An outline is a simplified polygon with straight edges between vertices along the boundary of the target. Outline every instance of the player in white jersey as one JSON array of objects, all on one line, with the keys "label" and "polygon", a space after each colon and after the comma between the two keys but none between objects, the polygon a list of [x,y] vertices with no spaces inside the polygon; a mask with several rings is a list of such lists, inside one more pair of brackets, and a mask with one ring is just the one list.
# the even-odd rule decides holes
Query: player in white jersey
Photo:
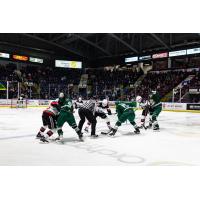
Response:
[{"label": "player in white jersey", "polygon": [[101,109],[106,109],[108,114],[108,115],[112,115],[111,110],[109,106],[109,101],[107,99],[103,99],[103,100],[101,103],[100,101],[98,107],[103,108]]},{"label": "player in white jersey", "polygon": [[142,112],[141,122],[139,126],[139,128],[143,128],[147,129],[147,127],[145,125],[145,120],[149,112],[150,106],[150,102],[147,100],[142,99],[142,98],[141,96],[137,96],[136,99],[137,104],[138,102],[140,109],[141,107],[143,111]]}]

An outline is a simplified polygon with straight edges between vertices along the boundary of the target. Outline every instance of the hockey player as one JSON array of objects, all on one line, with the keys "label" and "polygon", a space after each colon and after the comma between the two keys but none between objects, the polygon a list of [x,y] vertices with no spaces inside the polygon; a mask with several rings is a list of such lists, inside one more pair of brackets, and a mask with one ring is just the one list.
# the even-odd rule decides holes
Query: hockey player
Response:
[{"label": "hockey player", "polygon": [[83,104],[83,102],[82,97],[79,97],[77,101],[78,102]]},{"label": "hockey player", "polygon": [[[114,128],[112,128],[109,134],[111,136],[114,136],[117,131],[119,126],[127,120],[131,121],[130,122],[133,126],[135,130],[134,133],[139,134],[140,132],[140,131],[134,120],[135,120],[135,114],[134,107],[136,107],[136,106],[135,102],[125,103],[127,102],[116,102],[116,110],[118,118],[118,121],[116,123]],[[101,134],[108,134],[108,133],[101,132],[103,133]]]},{"label": "hockey player", "polygon": [[[100,118],[105,120],[108,128],[110,131],[112,128],[110,124],[110,120],[104,111],[101,107],[96,107],[95,114],[95,118],[100,117]],[[92,124],[88,121],[86,126],[84,130],[84,131],[88,132],[89,126]]]},{"label": "hockey player", "polygon": [[79,97],[77,101],[74,103],[75,107],[75,109],[81,108],[79,107],[84,104],[83,103],[82,97]]},{"label": "hockey player", "polygon": [[73,113],[73,105],[71,100],[65,97],[64,93],[60,93],[59,96],[58,102],[60,107],[60,113],[57,122],[57,130],[59,137],[55,139],[57,140],[60,141],[58,140],[62,141],[63,137],[63,133],[62,128],[65,122],[66,122],[75,130],[78,135],[80,141],[83,141],[83,136],[80,129],[77,126]]},{"label": "hockey player", "polygon": [[98,107],[103,108],[101,109],[106,109],[108,114],[108,115],[112,115],[111,110],[109,107],[109,103],[107,99],[103,99],[103,101],[99,103]]},{"label": "hockey player", "polygon": [[[142,100],[144,99],[140,96],[137,96],[136,98],[136,102],[138,103],[140,108],[142,108],[142,114],[141,123],[139,127],[139,128],[143,128],[147,129],[147,127],[145,125],[145,120],[147,115],[148,115],[150,107],[150,102],[147,100]],[[149,123],[151,124],[151,120]]]},{"label": "hockey player", "polygon": [[158,92],[156,91],[152,91],[149,96],[150,102],[150,111],[149,109],[151,119],[153,126],[153,130],[159,130],[159,125],[157,121],[157,119],[159,115],[162,110],[162,103],[160,101],[160,96]]},{"label": "hockey player", "polygon": [[43,111],[42,116],[43,125],[40,129],[36,137],[36,138],[41,140],[43,142],[47,142],[48,144],[48,138],[52,136],[56,128],[56,121],[59,113],[58,102],[56,101],[52,101],[49,107]]}]

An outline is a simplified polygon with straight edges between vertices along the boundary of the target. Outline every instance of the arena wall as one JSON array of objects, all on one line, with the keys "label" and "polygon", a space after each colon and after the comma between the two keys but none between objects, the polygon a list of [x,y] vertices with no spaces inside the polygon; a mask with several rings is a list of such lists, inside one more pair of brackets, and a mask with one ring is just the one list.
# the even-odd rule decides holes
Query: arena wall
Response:
[{"label": "arena wall", "polygon": [[[200,103],[178,103],[166,102],[162,102],[162,106],[164,111],[184,112],[195,112],[200,113]],[[44,108],[48,106],[51,100],[43,99],[27,99],[27,107],[32,108],[30,107],[35,108],[44,107]],[[11,108],[11,99],[0,99],[0,108]],[[115,106],[115,102],[113,101],[109,101],[110,107],[114,108]],[[139,106],[138,107],[137,105],[138,109],[140,109]]]}]

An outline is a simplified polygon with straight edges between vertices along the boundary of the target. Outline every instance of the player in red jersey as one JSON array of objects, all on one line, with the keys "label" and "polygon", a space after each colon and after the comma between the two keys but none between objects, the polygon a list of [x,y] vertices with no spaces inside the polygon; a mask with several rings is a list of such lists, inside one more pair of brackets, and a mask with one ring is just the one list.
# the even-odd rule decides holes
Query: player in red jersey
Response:
[{"label": "player in red jersey", "polygon": [[41,140],[43,142],[48,142],[47,138],[52,136],[56,127],[56,121],[59,114],[59,106],[58,101],[52,101],[49,107],[43,111],[42,116],[43,127],[42,125],[36,137],[37,138]]}]

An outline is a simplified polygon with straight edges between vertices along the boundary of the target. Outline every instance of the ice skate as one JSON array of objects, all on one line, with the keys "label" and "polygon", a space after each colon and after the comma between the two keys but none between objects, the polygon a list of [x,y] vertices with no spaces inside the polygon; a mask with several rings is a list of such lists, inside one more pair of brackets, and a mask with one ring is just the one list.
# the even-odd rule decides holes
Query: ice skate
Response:
[{"label": "ice skate", "polygon": [[135,129],[134,133],[136,134],[140,134],[140,132],[139,127],[135,127]]},{"label": "ice skate", "polygon": [[152,127],[152,123],[150,121],[148,126],[146,126],[147,129],[151,129]]},{"label": "ice skate", "polygon": [[41,139],[42,137],[42,135],[39,131],[37,135],[36,134],[36,139]]},{"label": "ice skate", "polygon": [[41,142],[45,143],[49,143],[49,142],[43,135],[40,139]]},{"label": "ice skate", "polygon": [[97,138],[99,136],[97,134],[93,134],[89,137],[93,138]]},{"label": "ice skate", "polygon": [[112,128],[110,134],[109,132],[109,136],[114,136],[116,134],[117,130],[117,129]]},{"label": "ice skate", "polygon": [[59,142],[63,143],[63,135],[61,135],[56,138],[55,139],[56,142]]},{"label": "ice skate", "polygon": [[141,125],[137,127],[140,129],[145,129],[146,131],[147,128],[148,127],[144,125],[146,124],[141,124]]},{"label": "ice skate", "polygon": [[159,125],[157,124],[153,126],[153,131],[157,131],[160,130]]},{"label": "ice skate", "polygon": [[84,142],[83,135],[83,133],[78,133],[79,140],[82,142]]}]

